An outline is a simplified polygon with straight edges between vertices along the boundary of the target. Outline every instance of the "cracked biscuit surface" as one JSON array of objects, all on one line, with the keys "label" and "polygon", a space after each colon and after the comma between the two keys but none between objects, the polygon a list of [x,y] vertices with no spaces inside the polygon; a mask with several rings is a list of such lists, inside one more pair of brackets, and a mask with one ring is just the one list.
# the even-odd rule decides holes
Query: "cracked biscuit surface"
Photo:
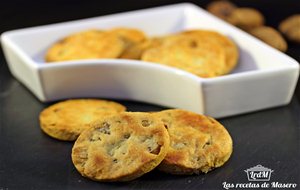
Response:
[{"label": "cracked biscuit surface", "polygon": [[78,171],[84,176],[97,181],[127,181],[132,180],[148,172],[157,166],[163,159],[167,153],[169,146],[169,135],[163,123],[160,119],[149,113],[129,112],[124,112],[111,117],[103,118],[93,123],[90,128],[86,130],[79,136],[74,145],[72,151],[72,161]]},{"label": "cracked biscuit surface", "polygon": [[202,172],[206,173],[214,168],[222,166],[229,158],[232,152],[232,140],[226,129],[218,122],[212,118],[187,111],[178,109],[171,110],[167,110],[155,113],[160,117],[167,127],[170,138],[170,148],[165,158],[158,167],[162,171],[173,174],[187,175],[190,174],[198,174]]},{"label": "cracked biscuit surface", "polygon": [[40,120],[40,126],[43,131],[47,134],[52,137],[60,140],[73,141],[77,138],[82,131],[88,127],[90,123],[97,119],[101,117],[105,117],[116,113],[125,111],[127,109],[122,105],[112,101],[99,100],[95,99],[74,99],[60,102],[50,106],[42,111],[39,118]]}]

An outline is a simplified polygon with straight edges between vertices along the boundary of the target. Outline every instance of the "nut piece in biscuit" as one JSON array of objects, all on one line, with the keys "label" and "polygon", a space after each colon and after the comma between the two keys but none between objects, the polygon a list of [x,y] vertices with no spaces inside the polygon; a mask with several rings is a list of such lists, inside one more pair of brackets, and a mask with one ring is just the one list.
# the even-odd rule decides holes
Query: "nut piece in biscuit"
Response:
[{"label": "nut piece in biscuit", "polygon": [[226,21],[234,9],[236,9],[236,6],[232,3],[226,0],[220,0],[218,1],[214,1],[210,3],[207,7],[207,10],[211,13],[220,18]]},{"label": "nut piece in biscuit", "polygon": [[296,14],[289,17],[282,21],[279,26],[279,30],[290,40],[294,42],[300,43],[300,14]]},{"label": "nut piece in biscuit", "polygon": [[39,117],[40,121],[40,126],[43,131],[50,136],[59,140],[72,141],[76,140],[80,133],[85,129],[89,127],[90,123],[97,119],[121,112],[125,111],[126,109],[124,106],[118,103],[110,101],[91,99],[75,99],[73,100],[69,100],[57,103],[48,107],[41,112]]},{"label": "nut piece in biscuit", "polygon": [[227,21],[232,24],[246,31],[247,31],[255,27],[261,26],[264,25],[265,20],[263,15],[257,10],[252,8],[237,8],[235,9],[234,9],[229,17],[228,17]]},{"label": "nut piece in biscuit", "polygon": [[283,52],[285,52],[287,49],[287,44],[286,42],[280,33],[276,30],[274,28],[265,26],[260,26],[262,27],[258,27],[251,30],[249,30],[249,33],[258,38],[264,42],[277,49]]},{"label": "nut piece in biscuit", "polygon": [[56,43],[51,47],[49,49],[46,54],[45,59],[48,62],[66,61],[71,60],[87,59],[108,58],[117,58],[123,51],[125,47],[124,41],[117,35],[115,34],[98,30],[88,30],[77,33],[73,34],[63,39]]},{"label": "nut piece in biscuit", "polygon": [[176,109],[172,110],[167,110],[155,113],[160,117],[167,127],[170,138],[170,147],[166,157],[157,169],[168,173],[182,175],[198,174],[202,172],[206,173],[215,168],[222,166],[229,158],[232,153],[232,140],[226,129],[218,122],[212,118],[183,110]]},{"label": "nut piece in biscuit", "polygon": [[129,181],[141,176],[155,168],[164,158],[167,153],[169,146],[169,135],[164,125],[160,119],[149,113],[140,113],[136,112],[128,113],[124,112],[111,117],[103,118],[93,123],[90,128],[86,130],[79,136],[74,145],[72,151],[72,161],[78,171],[84,176],[93,180],[100,181]]},{"label": "nut piece in biscuit", "polygon": [[151,48],[145,51],[142,56],[142,60],[156,63],[173,67],[187,71],[201,77],[213,77],[221,75],[224,73],[225,65],[225,53],[223,48],[218,44],[208,40],[204,40],[193,36],[185,35],[178,34],[165,38],[161,46],[155,48]]}]

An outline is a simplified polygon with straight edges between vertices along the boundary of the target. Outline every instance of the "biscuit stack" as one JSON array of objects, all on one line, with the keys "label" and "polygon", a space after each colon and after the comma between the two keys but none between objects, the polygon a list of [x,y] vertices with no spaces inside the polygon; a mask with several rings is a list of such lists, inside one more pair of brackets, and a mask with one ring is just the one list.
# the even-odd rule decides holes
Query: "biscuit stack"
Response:
[{"label": "biscuit stack", "polygon": [[129,28],[116,28],[107,31],[97,30],[88,30],[73,34],[61,40],[49,48],[45,58],[47,62],[55,63],[55,62],[72,60],[85,59],[113,58],[128,59],[135,59],[168,66],[173,67],[187,71],[200,77],[214,77],[226,74],[232,71],[238,62],[238,50],[235,44],[227,37],[217,32],[213,31],[202,30],[184,31],[179,33],[166,36],[149,38],[140,30]]},{"label": "biscuit stack", "polygon": [[222,166],[229,158],[232,152],[232,140],[226,129],[218,122],[212,118],[206,116],[183,110],[177,109],[172,109],[159,112],[148,113],[136,112],[125,112],[126,108],[118,103],[102,100],[82,99],[80,100],[71,100],[58,103],[51,106],[42,111],[40,115],[40,122],[42,130],[48,135],[57,139],[71,141],[76,140],[72,150],[72,160],[75,167],[82,175],[93,180],[100,181],[127,181],[132,180],[156,168],[167,173],[184,175],[206,173],[215,168]]}]

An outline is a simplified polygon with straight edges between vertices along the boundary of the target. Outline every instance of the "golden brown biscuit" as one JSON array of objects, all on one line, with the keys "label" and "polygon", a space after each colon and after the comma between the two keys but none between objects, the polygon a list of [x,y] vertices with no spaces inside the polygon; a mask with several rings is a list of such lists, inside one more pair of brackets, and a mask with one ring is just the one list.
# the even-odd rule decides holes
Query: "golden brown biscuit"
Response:
[{"label": "golden brown biscuit", "polygon": [[145,49],[146,47],[145,48],[145,43],[143,42],[139,42],[141,43],[135,43],[127,46],[127,47],[121,55],[120,58],[123,59],[140,59],[141,55]]},{"label": "golden brown biscuit", "polygon": [[143,31],[137,29],[131,28],[115,28],[107,32],[112,33],[118,35],[126,40],[131,41],[129,42],[137,43],[145,40],[146,38],[146,36]]},{"label": "golden brown biscuit", "polygon": [[209,12],[222,19],[226,21],[234,9],[236,9],[236,5],[226,0],[221,0],[217,1],[212,1],[212,2],[208,4],[207,9]]},{"label": "golden brown biscuit", "polygon": [[135,43],[128,47],[126,49],[122,54],[120,57],[120,58],[127,59],[141,59],[142,54],[148,49],[160,46],[161,45],[163,41],[163,37],[157,37],[155,38],[151,38],[138,43]]},{"label": "golden brown biscuit", "polygon": [[149,113],[136,113],[121,113],[117,115],[100,120],[92,124],[90,128],[86,130],[79,136],[74,145],[72,151],[72,160],[77,170],[84,176],[97,181],[127,181],[132,180],[148,172],[157,166],[164,159],[169,147],[169,135],[164,125],[159,118],[156,117]]},{"label": "golden brown biscuit", "polygon": [[300,14],[296,14],[289,17],[282,21],[279,26],[279,30],[290,40],[295,42],[300,43]]},{"label": "golden brown biscuit", "polygon": [[249,33],[258,38],[264,42],[277,49],[283,52],[285,52],[287,49],[287,44],[286,42],[280,33],[276,30],[274,28],[265,26],[260,26],[262,27],[258,27],[251,30],[249,30]]},{"label": "golden brown biscuit", "polygon": [[75,99],[73,100],[69,100],[57,103],[48,107],[41,112],[39,117],[40,121],[40,126],[43,131],[47,134],[52,137],[60,140],[73,141],[77,138],[82,131],[88,127],[90,123],[96,119],[127,110],[124,106],[115,102],[102,100],[90,99]]},{"label": "golden brown biscuit", "polygon": [[166,157],[165,158],[158,168],[159,169],[165,172],[173,174],[198,174],[202,172],[206,173],[214,168],[222,166],[229,158],[232,152],[233,145],[232,144],[232,140],[228,132],[222,125],[212,118],[183,110],[174,109],[155,113],[160,117],[167,127],[170,138],[170,147]]},{"label": "golden brown biscuit", "polygon": [[69,36],[58,42],[51,47],[49,49],[46,54],[45,58],[47,62],[53,62],[62,61],[83,59],[112,58],[117,58],[124,51],[125,45],[123,40],[117,35],[112,33],[96,30],[89,30],[77,33],[76,33]]},{"label": "golden brown biscuit", "polygon": [[235,9],[234,9],[228,18],[227,21],[232,24],[242,29],[247,31],[256,27],[264,25],[265,20],[263,15],[257,10],[252,8],[237,8]]},{"label": "golden brown biscuit", "polygon": [[109,31],[109,32],[120,36],[123,40],[126,45],[125,49],[124,50],[120,56],[120,58],[129,59],[137,59],[138,54],[141,48],[143,48],[142,44],[147,38],[143,31],[137,29],[129,28],[116,28]]},{"label": "golden brown biscuit", "polygon": [[233,70],[237,64],[239,55],[238,49],[236,45],[232,40],[225,36],[219,33],[214,31],[204,30],[191,30],[187,31],[184,31],[183,34],[188,35],[192,35],[201,40],[206,41],[210,41],[216,43],[222,47],[224,49],[225,53],[225,68],[223,73],[221,74],[226,74]]},{"label": "golden brown biscuit", "polygon": [[205,41],[196,37],[187,35],[182,35],[178,34],[178,35],[169,36],[168,38],[165,38],[162,45],[156,48],[152,48],[145,51],[142,55],[142,60],[156,63],[178,68],[189,72],[202,77],[213,77],[221,75],[224,73],[225,65],[225,53],[223,48],[218,44],[211,41]]}]

